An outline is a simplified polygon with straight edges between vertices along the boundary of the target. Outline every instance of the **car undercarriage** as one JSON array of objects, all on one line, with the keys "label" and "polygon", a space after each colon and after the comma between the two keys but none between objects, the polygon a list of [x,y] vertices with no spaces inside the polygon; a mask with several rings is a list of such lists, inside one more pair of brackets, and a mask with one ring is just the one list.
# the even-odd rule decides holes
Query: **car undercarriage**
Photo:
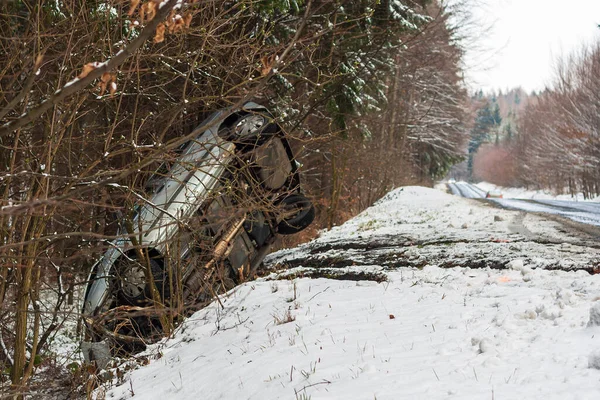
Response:
[{"label": "car undercarriage", "polygon": [[111,241],[108,249],[93,266],[84,299],[83,316],[86,328],[86,337],[82,345],[85,358],[103,368],[114,355],[132,354],[168,335],[182,319],[209,303],[216,296],[253,277],[278,235],[294,234],[306,228],[314,220],[315,211],[313,205],[301,192],[298,167],[284,133],[265,108],[255,103],[246,103],[240,110],[224,109],[212,115],[193,132],[197,135],[179,147],[177,160],[169,165],[163,164],[147,181],[141,199],[129,215],[121,219],[118,239]]}]

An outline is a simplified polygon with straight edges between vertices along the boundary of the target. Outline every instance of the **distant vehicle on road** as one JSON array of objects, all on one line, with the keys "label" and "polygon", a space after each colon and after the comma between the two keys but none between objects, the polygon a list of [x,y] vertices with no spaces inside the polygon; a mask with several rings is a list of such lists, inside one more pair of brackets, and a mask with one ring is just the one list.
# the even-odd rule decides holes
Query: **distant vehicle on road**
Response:
[{"label": "distant vehicle on road", "polygon": [[503,198],[503,193],[498,190],[488,190],[486,194],[486,198]]}]

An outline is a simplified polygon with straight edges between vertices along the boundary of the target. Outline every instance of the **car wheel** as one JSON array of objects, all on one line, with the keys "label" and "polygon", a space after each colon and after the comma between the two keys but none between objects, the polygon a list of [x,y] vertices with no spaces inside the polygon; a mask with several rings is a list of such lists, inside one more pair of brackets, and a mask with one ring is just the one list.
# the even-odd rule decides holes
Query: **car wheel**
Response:
[{"label": "car wheel", "polygon": [[[138,305],[145,303],[147,300],[153,298],[146,281],[145,270],[145,266],[133,257],[124,257],[119,260],[117,267],[117,278],[118,294],[119,298],[127,304]],[[169,290],[168,277],[164,268],[156,259],[150,258],[149,263],[153,277],[155,286],[159,292],[163,300],[169,298]]]},{"label": "car wheel", "polygon": [[280,129],[277,124],[270,122],[268,117],[262,114],[256,113],[235,114],[235,119],[229,122],[226,121],[226,127],[220,133],[221,136],[230,141],[244,145],[253,145],[257,146],[262,144]]},{"label": "car wheel", "polygon": [[[311,224],[315,217],[315,210],[313,204],[304,196],[297,194],[292,194],[281,201],[280,205],[283,213],[287,216],[278,224],[277,229],[278,233],[286,235],[300,232]],[[288,217],[287,215],[291,213]]]}]

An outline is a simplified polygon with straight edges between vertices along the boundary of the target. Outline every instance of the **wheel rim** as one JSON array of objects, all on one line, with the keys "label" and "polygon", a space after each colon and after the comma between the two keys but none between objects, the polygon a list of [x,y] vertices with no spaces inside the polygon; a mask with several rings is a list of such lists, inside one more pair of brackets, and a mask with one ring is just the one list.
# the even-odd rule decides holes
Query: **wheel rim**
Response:
[{"label": "wheel rim", "polygon": [[251,115],[244,118],[235,125],[234,131],[235,135],[239,137],[246,137],[257,133],[265,124],[265,120],[263,116],[254,114],[256,115]]},{"label": "wheel rim", "polygon": [[143,295],[146,285],[146,279],[143,267],[137,262],[133,260],[124,260],[120,266],[121,272],[120,270],[119,281],[123,295],[131,299],[136,299]]},{"label": "wheel rim", "polygon": [[303,212],[309,208],[304,205],[305,204],[299,203],[295,203],[291,205],[287,205],[284,209],[282,214],[283,218],[283,220],[291,220],[296,218]]}]

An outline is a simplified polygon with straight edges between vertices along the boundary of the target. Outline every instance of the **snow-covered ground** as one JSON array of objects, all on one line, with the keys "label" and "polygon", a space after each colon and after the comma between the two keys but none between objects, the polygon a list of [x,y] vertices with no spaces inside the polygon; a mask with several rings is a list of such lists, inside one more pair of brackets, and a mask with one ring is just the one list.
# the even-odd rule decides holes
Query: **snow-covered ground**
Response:
[{"label": "snow-covered ground", "polygon": [[374,205],[343,225],[323,234],[318,239],[294,249],[284,250],[269,256],[267,260],[272,264],[283,263],[293,266],[302,266],[310,272],[318,271],[321,275],[324,268],[334,272],[345,266],[375,269],[392,269],[401,266],[422,267],[429,264],[448,267],[461,266],[503,268],[514,259],[521,259],[529,266],[550,269],[584,269],[591,271],[600,264],[600,247],[595,236],[587,236],[568,230],[560,223],[536,214],[497,208],[490,204],[447,194],[437,190],[418,187],[406,187],[391,192]]},{"label": "snow-covered ground", "polygon": [[[267,261],[274,270],[269,276],[240,286],[206,308],[189,317],[172,339],[153,346],[147,353],[152,362],[128,374],[121,385],[109,389],[106,398],[115,399],[379,399],[600,399],[600,276],[587,273],[597,267],[600,253],[593,240],[536,215],[497,209],[476,201],[452,196],[433,189],[407,187],[393,191],[357,217],[308,244],[271,255]],[[286,272],[276,268],[287,264],[293,267]],[[316,280],[301,276],[320,276]]]},{"label": "snow-covered ground", "polygon": [[498,186],[487,182],[480,182],[475,184],[479,188],[486,192],[492,190],[501,192],[504,198],[519,199],[544,200],[553,200],[576,201],[591,201],[600,202],[600,197],[593,199],[585,200],[583,194],[579,193],[573,196],[569,194],[562,194],[558,195],[545,190],[529,190],[525,188],[510,188]]}]

